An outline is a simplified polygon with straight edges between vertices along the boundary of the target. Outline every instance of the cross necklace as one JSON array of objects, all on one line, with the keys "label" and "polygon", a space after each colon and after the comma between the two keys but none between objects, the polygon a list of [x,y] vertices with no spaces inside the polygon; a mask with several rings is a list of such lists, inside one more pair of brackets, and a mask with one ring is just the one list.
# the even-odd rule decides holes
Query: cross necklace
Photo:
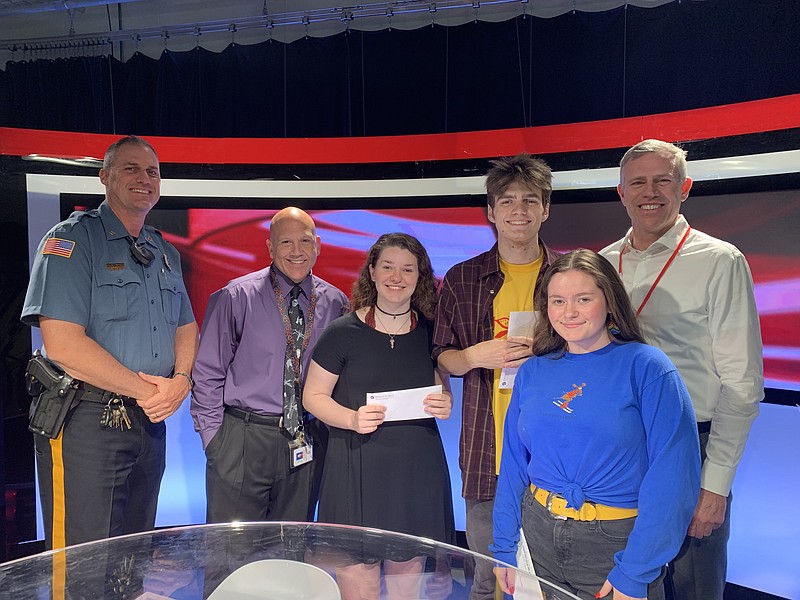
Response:
[{"label": "cross necklace", "polygon": [[379,316],[378,313],[374,313],[376,318],[383,328],[385,333],[389,336],[390,340],[390,349],[394,349],[395,341],[395,336],[403,329],[410,319],[411,313],[409,308],[408,315],[400,326],[394,333],[389,333],[388,329]]}]

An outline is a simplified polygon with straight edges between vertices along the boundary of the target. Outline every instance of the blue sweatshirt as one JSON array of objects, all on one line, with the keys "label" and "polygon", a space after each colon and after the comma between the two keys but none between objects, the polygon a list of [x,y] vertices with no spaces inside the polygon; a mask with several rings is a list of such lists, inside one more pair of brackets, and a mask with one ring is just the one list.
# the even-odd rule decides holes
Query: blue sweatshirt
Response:
[{"label": "blue sweatshirt", "polygon": [[[580,507],[585,500],[617,507],[638,508],[638,515],[624,551],[618,552],[608,579],[615,588],[632,597],[645,597],[648,584],[658,577],[661,567],[675,557],[684,539],[698,499],[700,483],[700,453],[695,417],[688,392],[676,369],[663,352],[646,344],[610,344],[592,353],[536,356],[523,363],[517,375],[506,420],[500,472],[494,510],[494,543],[490,548],[496,559],[515,565],[521,518],[521,499],[530,483],[565,497],[570,507]],[[529,543],[549,543],[545,539]]]}]

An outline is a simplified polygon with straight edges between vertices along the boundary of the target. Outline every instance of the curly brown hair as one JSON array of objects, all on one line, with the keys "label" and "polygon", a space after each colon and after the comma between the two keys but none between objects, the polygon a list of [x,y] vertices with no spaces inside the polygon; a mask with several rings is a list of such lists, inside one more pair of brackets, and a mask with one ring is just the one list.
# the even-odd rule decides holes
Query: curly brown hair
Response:
[{"label": "curly brown hair", "polygon": [[355,311],[361,308],[374,305],[377,299],[377,291],[375,285],[370,276],[369,267],[375,268],[383,250],[390,247],[395,247],[409,251],[417,259],[419,276],[416,287],[411,299],[411,307],[431,321],[435,313],[437,283],[429,256],[423,245],[413,236],[402,233],[389,233],[381,235],[368,252],[367,259],[361,270],[358,279],[353,283],[351,309]]},{"label": "curly brown hair", "polygon": [[580,271],[592,277],[599,289],[603,292],[609,312],[608,320],[613,320],[619,332],[609,333],[612,340],[620,343],[631,342],[645,342],[629,297],[617,272],[607,260],[593,250],[578,249],[561,256],[551,264],[543,276],[536,293],[536,305],[543,313],[537,321],[534,330],[533,355],[539,356],[558,351],[562,354],[567,351],[567,343],[554,329],[547,315],[549,285],[554,275],[574,270]]}]

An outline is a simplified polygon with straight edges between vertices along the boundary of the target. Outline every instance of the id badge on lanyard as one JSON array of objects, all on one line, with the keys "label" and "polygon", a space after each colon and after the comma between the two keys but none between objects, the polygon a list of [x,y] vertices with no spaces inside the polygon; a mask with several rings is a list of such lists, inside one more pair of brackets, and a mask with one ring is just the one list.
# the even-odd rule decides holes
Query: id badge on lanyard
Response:
[{"label": "id badge on lanyard", "polygon": [[313,439],[301,429],[297,433],[294,439],[289,442],[290,460],[291,467],[294,468],[313,461]]}]

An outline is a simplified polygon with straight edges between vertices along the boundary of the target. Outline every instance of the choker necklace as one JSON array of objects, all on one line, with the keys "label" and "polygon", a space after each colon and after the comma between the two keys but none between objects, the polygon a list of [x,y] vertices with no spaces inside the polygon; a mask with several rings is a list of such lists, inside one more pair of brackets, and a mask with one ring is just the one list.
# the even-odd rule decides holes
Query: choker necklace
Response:
[{"label": "choker necklace", "polygon": [[374,305],[377,310],[382,313],[395,319],[399,316],[406,315],[404,314],[410,313],[411,309],[410,305],[407,310],[400,313],[392,313],[382,310],[376,301]]}]

